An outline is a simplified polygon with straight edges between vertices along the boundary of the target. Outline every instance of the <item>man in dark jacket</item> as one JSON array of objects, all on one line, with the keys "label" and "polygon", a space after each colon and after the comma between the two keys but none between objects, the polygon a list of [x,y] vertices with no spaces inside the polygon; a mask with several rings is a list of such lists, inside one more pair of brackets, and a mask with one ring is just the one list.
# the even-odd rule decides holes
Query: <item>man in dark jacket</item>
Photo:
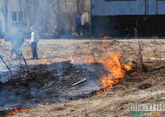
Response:
[{"label": "man in dark jacket", "polygon": [[80,36],[81,32],[81,21],[82,11],[81,11],[77,14],[76,19],[76,31],[79,36]]}]

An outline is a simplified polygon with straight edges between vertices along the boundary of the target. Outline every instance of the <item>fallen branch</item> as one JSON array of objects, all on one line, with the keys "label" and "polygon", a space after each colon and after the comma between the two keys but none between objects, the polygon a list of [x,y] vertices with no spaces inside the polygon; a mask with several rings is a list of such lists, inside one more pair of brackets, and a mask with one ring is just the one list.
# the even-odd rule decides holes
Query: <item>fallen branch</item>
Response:
[{"label": "fallen branch", "polygon": [[81,83],[86,81],[87,79],[85,77],[84,79],[73,84],[71,85],[74,86],[79,85]]}]

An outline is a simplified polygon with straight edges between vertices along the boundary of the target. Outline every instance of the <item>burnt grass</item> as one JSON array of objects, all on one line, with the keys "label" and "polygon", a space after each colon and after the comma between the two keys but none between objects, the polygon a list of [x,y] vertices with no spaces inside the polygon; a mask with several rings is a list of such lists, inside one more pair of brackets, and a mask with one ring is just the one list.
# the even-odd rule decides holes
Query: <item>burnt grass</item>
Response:
[{"label": "burnt grass", "polygon": [[[90,64],[92,65],[78,64],[73,64],[69,62],[59,62],[61,63],[56,63],[49,65],[33,65],[29,66],[30,72],[31,77],[29,77],[29,74],[23,71],[17,75],[12,79],[5,83],[1,83],[0,86],[0,95],[1,99],[0,103],[0,107],[8,107],[11,105],[16,105],[24,107],[29,107],[49,102],[56,103],[61,102],[65,102],[71,100],[79,99],[87,97],[94,95],[96,91],[101,90],[101,87],[98,82],[100,77],[104,75],[106,72],[101,64],[96,63]],[[75,86],[75,83],[79,83],[77,84]]]},{"label": "burnt grass", "polygon": [[[50,103],[54,103],[65,102],[71,100],[75,100],[89,97],[94,95],[97,91],[101,90],[101,86],[99,84],[99,78],[109,72],[105,71],[102,65],[97,63],[94,63],[90,65],[80,64],[73,64],[67,61],[65,62],[56,63],[48,65],[31,65],[29,66],[31,77],[28,77],[29,74],[25,72],[21,72],[21,75],[13,76],[16,78],[4,83],[0,83],[0,95],[1,99],[0,104],[0,108],[3,112],[3,109],[12,105],[15,105],[21,108],[28,108],[49,102]],[[135,65],[132,71],[126,72],[124,79],[114,86],[113,91],[117,90],[117,86],[122,85],[128,87],[134,87],[143,90],[147,89],[151,87],[157,83],[162,81],[165,76],[164,72],[165,70],[164,61],[145,61],[143,67],[144,65],[143,72],[138,72]],[[85,78],[86,80],[74,86],[72,85],[84,79]]]}]

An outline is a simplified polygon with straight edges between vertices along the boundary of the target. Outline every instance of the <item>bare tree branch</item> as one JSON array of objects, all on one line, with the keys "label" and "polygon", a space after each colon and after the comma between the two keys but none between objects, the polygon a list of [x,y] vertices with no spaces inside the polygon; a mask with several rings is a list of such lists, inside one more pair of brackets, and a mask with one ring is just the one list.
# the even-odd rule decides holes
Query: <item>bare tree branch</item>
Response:
[{"label": "bare tree branch", "polygon": [[10,68],[5,61],[1,55],[0,58],[5,65],[7,69],[8,69],[12,79],[13,79],[13,76]]}]

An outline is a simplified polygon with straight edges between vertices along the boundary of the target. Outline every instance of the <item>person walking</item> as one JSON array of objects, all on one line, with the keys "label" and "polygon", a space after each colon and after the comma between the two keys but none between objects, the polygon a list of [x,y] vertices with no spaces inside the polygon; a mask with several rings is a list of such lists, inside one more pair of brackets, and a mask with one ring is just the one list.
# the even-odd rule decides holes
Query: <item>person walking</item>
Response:
[{"label": "person walking", "polygon": [[39,40],[39,36],[37,31],[34,26],[31,26],[31,45],[32,53],[33,57],[31,59],[35,60],[38,59],[37,48],[37,44]]}]

